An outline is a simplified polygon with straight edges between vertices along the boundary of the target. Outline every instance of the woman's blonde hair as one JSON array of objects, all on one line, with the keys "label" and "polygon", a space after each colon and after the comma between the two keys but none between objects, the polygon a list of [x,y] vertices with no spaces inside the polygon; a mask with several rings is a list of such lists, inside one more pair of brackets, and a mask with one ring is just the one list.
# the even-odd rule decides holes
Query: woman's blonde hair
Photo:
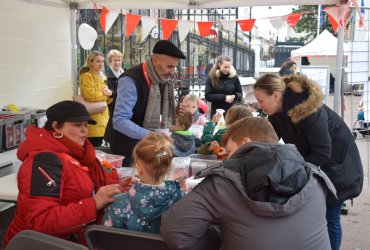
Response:
[{"label": "woman's blonde hair", "polygon": [[85,73],[89,71],[92,67],[92,63],[94,59],[98,56],[100,56],[104,58],[104,54],[102,52],[98,51],[91,51],[86,59],[84,64],[81,68],[79,74]]},{"label": "woman's blonde hair", "polygon": [[163,136],[155,132],[151,132],[138,143],[133,150],[133,155],[134,161],[140,160],[144,163],[144,167],[146,170],[152,177],[156,181],[158,181],[167,174],[171,167],[171,163],[173,158],[172,144]]},{"label": "woman's blonde hair", "polygon": [[253,115],[246,106],[239,104],[241,105],[235,105],[230,108],[227,112],[225,118],[225,122],[227,126],[228,126],[241,119],[245,117],[248,117],[253,116]]},{"label": "woman's blonde hair", "polygon": [[123,59],[123,54],[118,50],[113,49],[108,52],[107,60],[108,58],[108,63],[110,64],[113,57],[121,57],[119,58]]},{"label": "woman's blonde hair", "polygon": [[211,79],[212,86],[215,87],[217,85],[219,77],[217,75],[217,70],[220,70],[220,64],[223,64],[225,62],[231,62],[231,58],[230,57],[225,55],[220,55],[222,56],[217,57],[215,65],[214,65],[209,74]]},{"label": "woman's blonde hair", "polygon": [[254,85],[254,89],[260,90],[264,91],[267,95],[271,95],[276,91],[282,93],[283,95],[287,87],[293,90],[294,92],[299,93],[303,92],[303,90],[302,83],[309,80],[308,79],[305,75],[296,75],[298,74],[288,76],[283,78],[278,76],[274,74],[267,74],[258,79]]}]

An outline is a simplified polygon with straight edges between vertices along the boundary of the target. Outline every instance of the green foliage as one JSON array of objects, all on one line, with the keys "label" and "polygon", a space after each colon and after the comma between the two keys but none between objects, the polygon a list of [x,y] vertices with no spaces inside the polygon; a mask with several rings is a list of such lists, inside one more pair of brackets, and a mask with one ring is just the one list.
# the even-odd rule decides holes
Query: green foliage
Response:
[{"label": "green foliage", "polygon": [[[301,41],[305,41],[303,42],[308,43],[314,39],[317,35],[317,24],[318,6],[316,5],[303,5],[298,7],[298,8],[293,10],[293,13],[302,12],[304,12],[303,13],[300,20],[293,30],[298,33],[304,33],[307,34],[303,37],[299,39],[296,40]],[[331,34],[335,35],[327,15],[325,11],[324,13],[324,23],[320,28],[320,34],[323,30],[327,29]],[[328,5],[323,5],[321,6],[322,10],[328,7]]]}]

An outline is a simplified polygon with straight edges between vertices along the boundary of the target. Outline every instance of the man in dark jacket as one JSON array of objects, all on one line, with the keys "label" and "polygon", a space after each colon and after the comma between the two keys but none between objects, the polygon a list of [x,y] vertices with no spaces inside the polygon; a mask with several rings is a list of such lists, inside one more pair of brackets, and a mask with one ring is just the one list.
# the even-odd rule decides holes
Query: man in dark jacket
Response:
[{"label": "man in dark jacket", "polygon": [[326,211],[326,195],[327,191],[335,197],[335,189],[326,175],[317,167],[305,161],[293,145],[277,145],[277,136],[269,122],[263,118],[247,117],[230,126],[223,139],[226,143],[226,149],[230,156],[228,160],[204,170],[195,177],[206,177],[203,181],[181,200],[172,206],[162,217],[161,232],[170,249],[219,249],[221,244],[223,250],[239,250],[258,249],[271,250],[275,249],[294,250],[300,249],[311,250],[330,250],[330,245],[325,217]]},{"label": "man in dark jacket", "polygon": [[[168,128],[175,123],[176,107],[174,92],[174,85],[172,77],[180,59],[186,59],[185,55],[172,43],[165,40],[161,40],[156,43],[153,49],[153,55],[146,61],[142,64],[133,67],[123,73],[118,81],[117,96],[115,108],[111,115],[110,119],[114,119],[109,128],[111,133],[111,150],[113,154],[123,155],[125,158],[122,164],[126,167],[130,167],[132,159],[132,151],[139,140],[148,135],[150,131],[163,128]],[[185,104],[180,103],[178,111],[181,113],[186,109]]]}]

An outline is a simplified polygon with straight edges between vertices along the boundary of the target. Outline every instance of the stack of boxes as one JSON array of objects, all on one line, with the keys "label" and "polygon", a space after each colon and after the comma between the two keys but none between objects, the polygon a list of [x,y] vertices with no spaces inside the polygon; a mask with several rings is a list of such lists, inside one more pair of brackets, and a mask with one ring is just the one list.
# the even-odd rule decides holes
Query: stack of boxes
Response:
[{"label": "stack of boxes", "polygon": [[43,117],[45,117],[45,111],[39,112],[33,110],[29,110],[16,113],[6,111],[4,112],[0,112],[0,152],[6,151],[17,148],[21,142],[25,140],[25,132],[27,128],[31,123],[37,126],[39,125],[39,120]]}]

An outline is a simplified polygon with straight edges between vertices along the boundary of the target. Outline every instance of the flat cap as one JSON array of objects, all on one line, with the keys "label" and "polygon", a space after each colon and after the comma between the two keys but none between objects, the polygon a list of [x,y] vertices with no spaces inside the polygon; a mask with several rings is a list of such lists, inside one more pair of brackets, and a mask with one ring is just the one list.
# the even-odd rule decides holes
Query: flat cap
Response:
[{"label": "flat cap", "polygon": [[94,125],[96,124],[96,121],[91,118],[85,106],[78,102],[72,101],[66,100],[68,101],[62,101],[55,104],[50,107],[46,110],[46,114],[48,121],[69,122],[87,122]]},{"label": "flat cap", "polygon": [[158,54],[162,54],[176,58],[182,59],[186,59],[186,57],[179,48],[172,43],[172,42],[165,40],[159,40],[155,45],[152,52]]}]

